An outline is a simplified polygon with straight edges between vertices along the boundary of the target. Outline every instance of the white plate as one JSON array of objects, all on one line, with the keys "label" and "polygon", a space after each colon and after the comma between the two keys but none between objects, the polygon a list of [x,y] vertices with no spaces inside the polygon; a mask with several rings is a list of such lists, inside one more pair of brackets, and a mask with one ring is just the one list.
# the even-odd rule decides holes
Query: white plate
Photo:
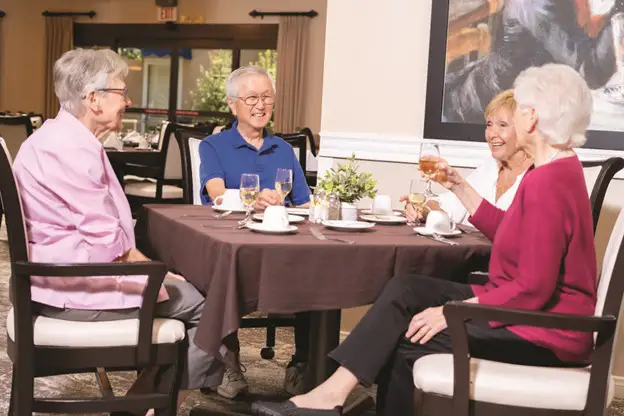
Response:
[{"label": "white plate", "polygon": [[309,215],[309,208],[287,208],[287,211],[289,214],[307,216]]},{"label": "white plate", "polygon": [[289,225],[286,229],[281,229],[267,228],[261,223],[250,222],[246,227],[253,231],[261,233],[270,234],[276,234],[278,235],[295,233],[297,230],[299,228],[293,225]]},{"label": "white plate", "polygon": [[364,230],[369,229],[375,226],[375,223],[359,221],[353,221],[331,220],[326,220],[322,222],[323,227],[324,226],[331,229],[343,231],[360,231]]},{"label": "white plate", "polygon": [[244,213],[246,212],[245,208],[228,208],[224,206],[220,206],[212,205],[213,210],[220,212],[232,211],[234,213]]},{"label": "white plate", "polygon": [[[305,221],[305,218],[301,216],[295,215],[288,215],[289,224],[290,223],[297,223]],[[251,217],[255,220],[259,221],[263,221],[264,215],[265,214],[255,214]]]},{"label": "white plate", "polygon": [[426,236],[432,236],[433,234],[437,234],[444,237],[452,237],[460,235],[462,233],[459,229],[455,229],[449,233],[435,232],[426,228],[427,227],[417,227],[413,229],[413,230],[419,234]]},{"label": "white plate", "polygon": [[[376,214],[371,211],[371,209],[361,210],[361,214],[368,215],[382,215],[380,214]],[[393,210],[393,215],[396,216],[403,216],[403,214],[402,212],[397,210]]]},{"label": "white plate", "polygon": [[365,221],[374,222],[385,224],[403,224],[407,223],[407,218],[402,216],[390,215],[360,215],[360,218]]}]

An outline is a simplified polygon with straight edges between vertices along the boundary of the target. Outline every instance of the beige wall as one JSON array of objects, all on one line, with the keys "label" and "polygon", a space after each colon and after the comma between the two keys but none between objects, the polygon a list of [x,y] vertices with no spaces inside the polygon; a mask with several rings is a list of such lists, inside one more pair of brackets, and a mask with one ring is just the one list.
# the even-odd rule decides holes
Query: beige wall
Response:
[{"label": "beige wall", "polygon": [[[8,14],[1,22],[0,45],[0,109],[42,112],[44,104],[44,18],[40,15],[44,10],[59,11],[82,11],[95,10],[98,14],[91,22],[98,23],[156,23],[157,9],[153,0],[0,0],[0,8]],[[205,23],[225,23],[232,24],[255,23],[260,24],[277,23],[277,17],[254,19],[247,14],[254,9],[265,11],[297,11],[313,9],[319,12],[319,16],[311,20],[309,39],[309,52],[306,62],[306,79],[304,121],[316,133],[320,128],[320,117],[325,29],[325,20],[327,0],[215,0],[181,0],[178,15],[196,19],[203,15]],[[79,22],[89,22],[89,18],[79,18]]]},{"label": "beige wall", "polygon": [[[381,8],[377,0],[341,0],[328,3],[321,132],[342,133],[347,137],[360,134],[395,135],[407,135],[422,138],[423,130],[431,5],[431,0],[397,0],[385,3]],[[391,195],[395,208],[401,208],[397,198],[408,191],[410,179],[416,175],[416,166],[412,164],[377,161],[360,161],[361,170],[372,172],[382,193]],[[601,260],[617,215],[624,206],[624,180],[615,180],[609,189],[601,217],[596,237],[598,258]],[[367,308],[356,308],[343,311],[342,330],[349,331]],[[614,374],[624,376],[624,354],[617,354],[614,366]],[[616,351],[624,350],[624,334],[616,346]],[[322,160],[320,165],[331,166],[336,164],[337,159],[327,159],[325,164]],[[367,206],[370,201],[362,201],[361,206]],[[465,175],[472,169],[462,169]]]}]

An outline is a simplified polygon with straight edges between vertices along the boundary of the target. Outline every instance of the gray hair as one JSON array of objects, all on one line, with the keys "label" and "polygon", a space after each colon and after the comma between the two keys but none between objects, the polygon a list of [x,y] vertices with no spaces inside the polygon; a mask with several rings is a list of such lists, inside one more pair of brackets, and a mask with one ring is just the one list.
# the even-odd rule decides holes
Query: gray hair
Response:
[{"label": "gray hair", "polygon": [[547,64],[541,67],[532,67],[525,70],[518,76],[514,84],[514,96],[520,108],[534,108],[538,116],[537,131],[547,140],[548,144],[560,147],[581,147],[586,141],[585,133],[589,125],[591,117],[593,102],[590,89],[581,75],[570,66],[558,64]]},{"label": "gray hair", "polygon": [[124,79],[128,73],[128,67],[125,61],[116,53],[109,49],[94,50],[78,48],[64,53],[54,64],[53,78],[55,91],[60,103],[61,108],[76,116],[81,114],[84,110],[83,99],[91,92],[100,89],[107,88],[111,79],[118,78]]},{"label": "gray hair", "polygon": [[246,67],[241,67],[232,72],[229,76],[226,83],[226,89],[227,97],[232,98],[238,97],[239,81],[242,79],[252,75],[258,75],[267,77],[270,81],[275,94],[275,83],[273,79],[269,73],[264,69],[260,67],[256,66],[244,66]]}]

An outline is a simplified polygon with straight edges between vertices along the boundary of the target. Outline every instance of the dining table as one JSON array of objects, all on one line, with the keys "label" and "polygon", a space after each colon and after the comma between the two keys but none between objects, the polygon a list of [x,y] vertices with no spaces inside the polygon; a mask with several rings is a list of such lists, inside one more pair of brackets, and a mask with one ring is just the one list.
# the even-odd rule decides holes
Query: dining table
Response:
[{"label": "dining table", "polygon": [[396,275],[424,275],[463,282],[471,271],[484,269],[489,259],[491,242],[479,232],[467,232],[453,238],[451,244],[417,234],[412,226],[375,224],[372,228],[359,232],[335,231],[303,218],[293,233],[284,235],[263,234],[238,225],[244,214],[234,213],[224,216],[212,206],[145,204],[137,217],[136,233],[140,246],[148,255],[165,263],[169,269],[181,274],[207,298],[194,341],[199,347],[218,356],[224,339],[239,329],[242,317],[255,311],[273,314],[288,314],[310,311],[311,319],[308,370],[304,378],[308,389],[320,384],[336,367],[326,354],[338,345],[340,330],[340,310],[373,303],[389,280]]}]

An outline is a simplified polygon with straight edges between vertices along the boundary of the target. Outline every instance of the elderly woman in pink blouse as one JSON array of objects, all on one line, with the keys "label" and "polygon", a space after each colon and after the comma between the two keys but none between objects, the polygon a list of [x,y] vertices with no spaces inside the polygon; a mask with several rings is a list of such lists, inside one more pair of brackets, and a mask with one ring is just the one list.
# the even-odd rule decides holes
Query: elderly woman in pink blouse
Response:
[{"label": "elderly woman in pink blouse", "polygon": [[[132,262],[149,260],[136,248],[130,207],[102,146],[98,139],[108,132],[120,130],[124,110],[130,105],[125,80],[129,70],[126,64],[114,51],[77,49],[65,53],[54,65],[54,86],[61,108],[56,118],[48,120],[22,144],[14,163],[14,172],[20,188],[29,242],[30,260],[37,262]],[[41,277],[33,280],[32,298],[37,304],[39,314],[59,319],[82,321],[105,321],[137,317],[147,276],[110,276],[106,277],[76,277],[70,280]],[[169,317],[185,321],[189,343],[188,356],[179,401],[183,400],[189,390],[219,385],[222,375],[221,364],[195,345],[193,340],[205,298],[189,283],[179,276],[168,273],[160,292],[156,313],[160,317]],[[147,370],[134,385],[138,388],[152,387],[153,379]]]}]

